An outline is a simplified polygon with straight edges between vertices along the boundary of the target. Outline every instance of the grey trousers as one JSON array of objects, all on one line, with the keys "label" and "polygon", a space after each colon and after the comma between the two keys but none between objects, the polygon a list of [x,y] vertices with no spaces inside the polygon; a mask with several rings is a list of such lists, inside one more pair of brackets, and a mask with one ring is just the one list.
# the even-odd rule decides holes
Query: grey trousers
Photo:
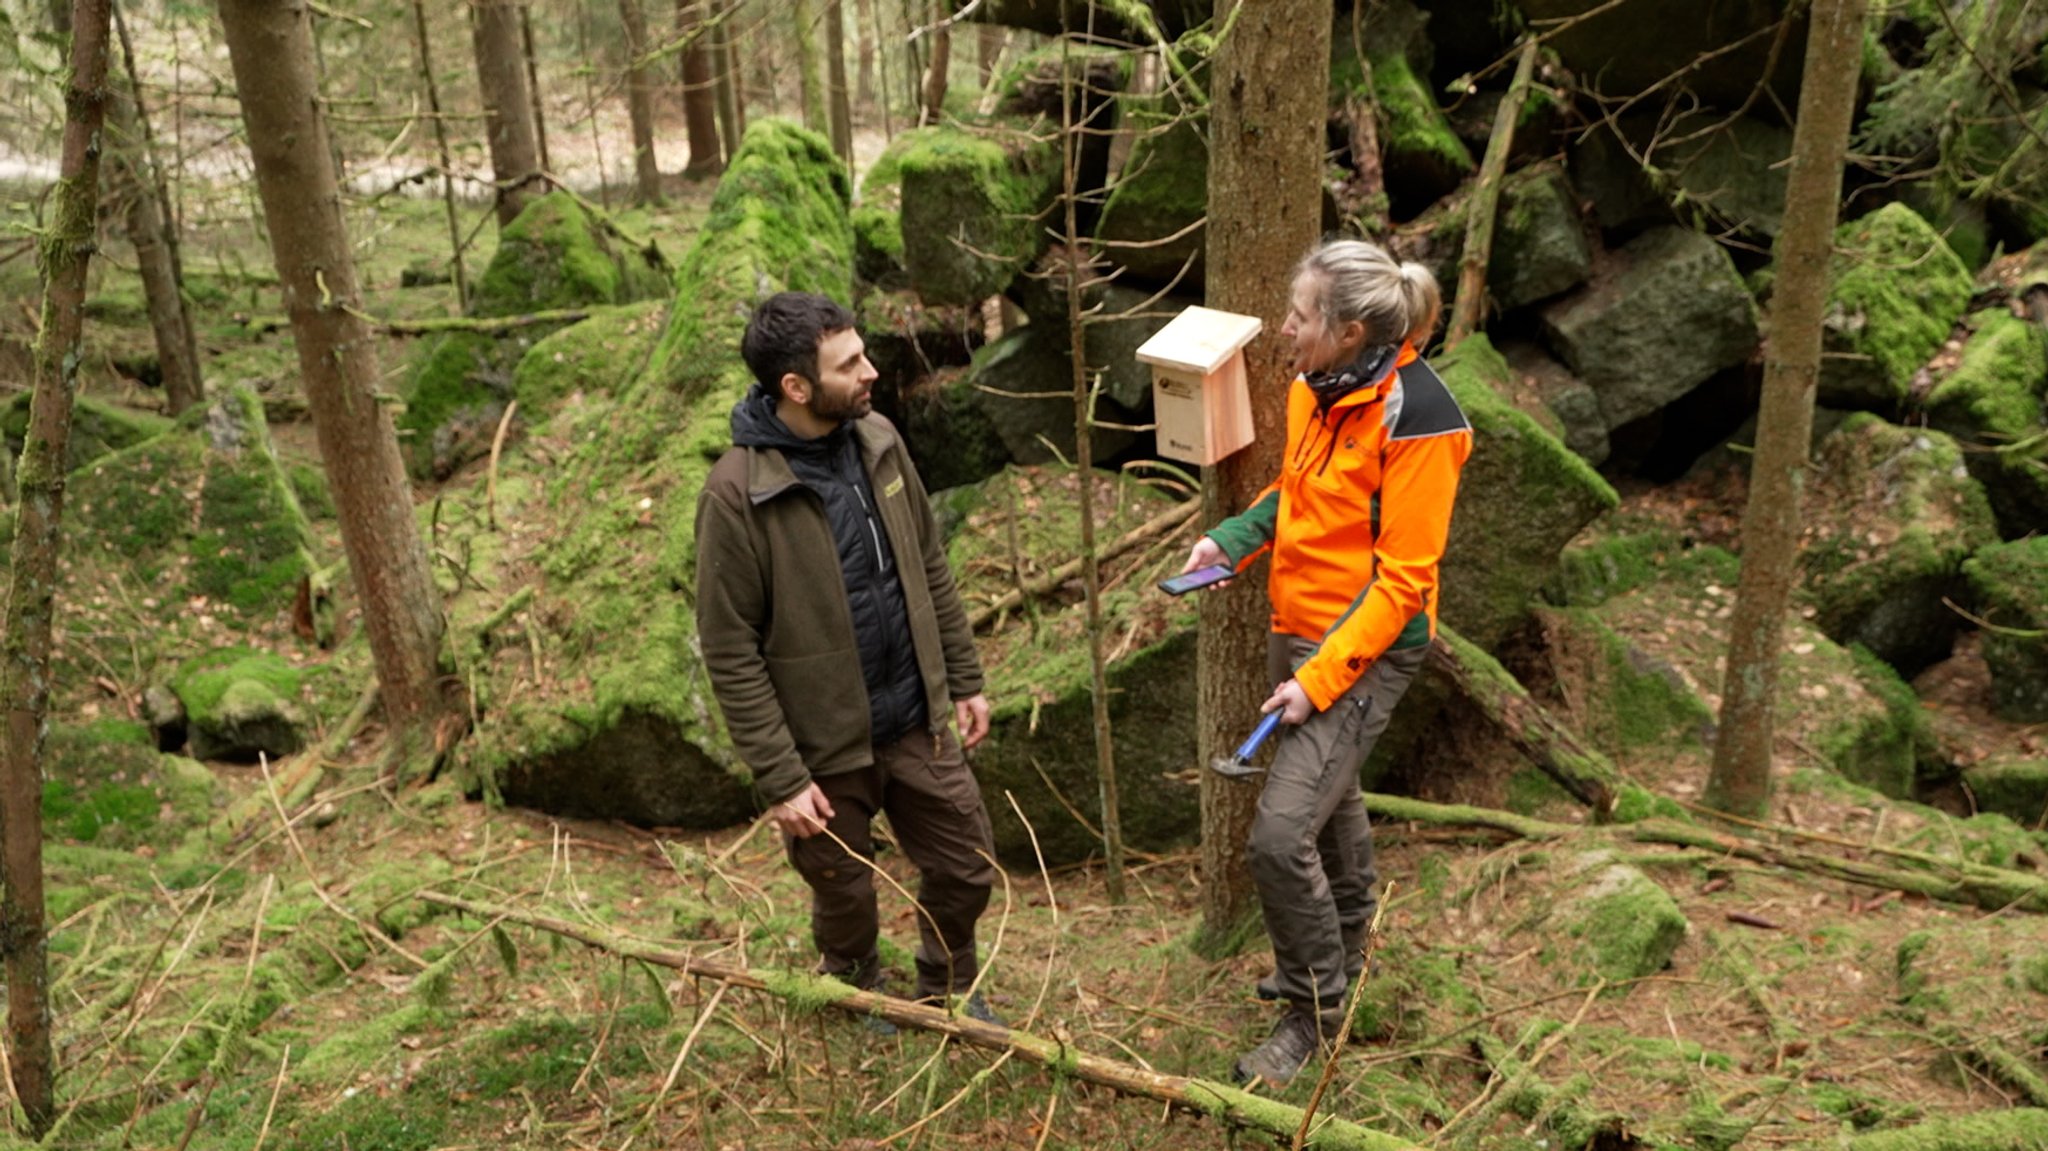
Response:
[{"label": "grey trousers", "polygon": [[[1426,646],[1387,652],[1369,666],[1346,695],[1298,726],[1285,727],[1264,783],[1247,845],[1247,859],[1275,956],[1277,988],[1284,999],[1307,1010],[1337,1010],[1362,963],[1361,950],[1377,901],[1371,833],[1359,786],[1359,771],[1426,655]],[[1269,673],[1276,685],[1292,677],[1292,669],[1316,648],[1310,640],[1275,634],[1269,644]]]},{"label": "grey trousers", "polygon": [[[997,879],[991,828],[976,781],[949,727],[937,739],[922,729],[875,749],[874,765],[815,779],[834,809],[827,835],[785,839],[789,858],[813,893],[812,931],[821,956],[820,970],[867,989],[879,982],[877,896],[870,862],[875,855],[871,827],[874,816],[886,813],[899,846],[920,874],[916,995],[921,998],[966,991],[979,971],[974,929]],[[862,859],[849,859],[848,848]]]}]

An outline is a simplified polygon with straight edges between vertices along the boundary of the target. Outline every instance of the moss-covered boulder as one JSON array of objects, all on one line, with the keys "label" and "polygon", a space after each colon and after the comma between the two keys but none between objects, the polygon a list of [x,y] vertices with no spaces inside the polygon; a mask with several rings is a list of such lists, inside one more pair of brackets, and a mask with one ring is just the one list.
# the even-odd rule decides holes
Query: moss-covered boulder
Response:
[{"label": "moss-covered boulder", "polygon": [[753,304],[780,289],[817,291],[850,304],[853,233],[850,221],[851,185],[849,174],[823,137],[783,119],[753,120],[721,179],[705,222],[679,267],[667,325],[644,371],[642,382],[680,392],[687,399],[733,384],[743,389],[750,379],[737,351]]},{"label": "moss-covered boulder", "polygon": [[304,675],[275,654],[242,647],[227,647],[208,652],[183,663],[171,677],[169,685],[184,707],[192,753],[198,759],[254,762],[261,754],[275,759],[298,750],[305,744],[306,719],[298,702]]},{"label": "moss-covered boulder", "polygon": [[[1010,332],[976,352],[966,382],[979,396],[980,408],[1004,445],[1009,458],[1020,463],[1037,464],[1074,459],[1076,445],[1073,358],[1063,333],[1033,324]],[[1131,427],[1141,422],[1139,414],[1108,398],[1098,398],[1095,409],[1096,425],[1089,440],[1096,461],[1108,460],[1138,441]]]},{"label": "moss-covered boulder", "polygon": [[1123,106],[1123,124],[1136,138],[1103,207],[1095,231],[1098,256],[1110,266],[1122,268],[1130,278],[1163,285],[1181,276],[1178,287],[1191,292],[1201,291],[1205,273],[1203,230],[1195,226],[1207,211],[1208,152],[1206,116],[1162,108],[1156,100],[1127,99]]},{"label": "moss-covered boulder", "polygon": [[1838,228],[1831,268],[1819,402],[1830,407],[1895,412],[1905,403],[1916,375],[1945,341],[1967,307],[1972,291],[1971,273],[1942,238],[1916,211],[1896,202]]},{"label": "moss-covered boulder", "polygon": [[899,396],[900,429],[929,490],[937,491],[977,484],[1001,471],[1012,462],[1009,449],[987,408],[990,398],[977,387],[975,374],[968,368],[943,369],[919,381]]},{"label": "moss-covered boulder", "polygon": [[[1932,728],[1913,693],[1895,671],[1865,650],[1837,645],[1809,621],[1792,616],[1786,620],[1778,682],[1777,721],[1786,746],[1799,748],[1843,777],[1895,797],[1909,796],[1924,766],[1936,766]],[[1638,583],[1632,590],[1609,595],[1594,612],[1614,633],[1653,660],[1672,669],[1713,714],[1719,714],[1728,625],[1740,566],[1736,558],[1717,548],[1703,546],[1684,550],[1635,550],[1628,568]]]},{"label": "moss-covered boulder", "polygon": [[632,304],[592,309],[590,317],[539,339],[517,362],[510,390],[524,412],[546,413],[575,396],[615,396],[625,389],[640,372],[665,324],[665,306],[661,301],[649,300]]},{"label": "moss-covered boulder", "polygon": [[[103,456],[148,440],[170,429],[173,422],[161,416],[114,406],[89,397],[74,397],[70,434],[67,444],[67,470],[74,471]],[[0,409],[0,434],[10,455],[18,460],[24,445],[29,424],[32,393],[23,390],[10,398]],[[11,483],[3,494],[10,502],[13,498]]]},{"label": "moss-covered boulder", "polygon": [[[1100,829],[1100,813],[1084,614],[1072,595],[1039,604],[1034,622],[1014,622],[980,644],[994,707],[994,731],[973,758],[995,827],[999,856],[1020,867],[1035,867],[1030,836],[1002,796],[1014,794],[1049,863],[1070,862],[1101,852],[1100,838],[1071,813]],[[1170,567],[1109,583],[1102,602],[1122,830],[1127,846],[1157,851],[1192,843],[1199,833],[1198,779],[1193,716],[1195,701],[1195,611],[1190,601],[1159,595],[1151,586]],[[1012,468],[978,486],[964,524],[955,531],[948,551],[969,607],[1005,594],[1013,586],[1010,532],[1014,521],[1018,556],[1032,575],[1079,556],[1079,488],[1073,468]],[[1166,497],[1147,485],[1100,475],[1097,484],[1097,538],[1114,538],[1167,507]]]},{"label": "moss-covered boulder", "polygon": [[[1611,448],[1607,425],[1596,393],[1538,345],[1527,341],[1503,341],[1499,349],[1512,371],[1513,390],[1509,398],[1541,422],[1587,463],[1597,467],[1608,458]],[[1531,409],[1530,401],[1539,406],[1548,417]]]},{"label": "moss-covered boulder", "polygon": [[1403,17],[1414,5],[1383,5],[1382,22],[1402,22],[1400,30],[1389,26],[1379,35],[1362,37],[1372,76],[1368,85],[1350,35],[1333,36],[1330,89],[1333,100],[1363,95],[1375,112],[1385,187],[1391,210],[1397,218],[1410,218],[1459,187],[1477,166],[1472,155],[1438,105],[1429,77],[1428,42],[1418,22]]},{"label": "moss-covered boulder", "polygon": [[1953,370],[1937,382],[1924,403],[1929,424],[1953,435],[1963,444],[1966,464],[1984,487],[2002,534],[2009,540],[2048,530],[2048,409],[2044,409],[2044,395],[2048,395],[2048,343],[2039,327],[2006,311],[1995,309],[1976,313],[1969,321],[1972,331]]},{"label": "moss-covered boulder", "polygon": [[1909,676],[1947,656],[1962,620],[1943,600],[1962,596],[1961,567],[1973,551],[1997,540],[1996,526],[1980,485],[1969,474],[1955,441],[1938,431],[1903,429],[1867,413],[1851,417],[1821,443],[1804,516],[1805,541],[1800,555],[1805,590],[1818,611],[1814,622],[1836,642],[1861,645]]},{"label": "moss-covered boulder", "polygon": [[1537,609],[1547,664],[1556,680],[1554,691],[1564,698],[1580,735],[1623,766],[1637,756],[1661,754],[1681,745],[1704,750],[1711,745],[1716,718],[1678,669],[1626,640],[1589,608]]},{"label": "moss-covered boulder", "polygon": [[1715,107],[1734,109],[1754,102],[1759,79],[1769,82],[1769,96],[1782,107],[1797,107],[1806,32],[1805,16],[1800,13],[1782,44],[1773,38],[1773,28],[1785,12],[1772,4],[1722,4],[1674,7],[1602,4],[1601,0],[1516,0],[1514,7],[1536,27],[1558,25],[1545,41],[1570,71],[1596,90],[1616,98],[1632,97],[1681,75],[1687,91]]},{"label": "moss-covered boulder", "polygon": [[[1962,775],[1977,809],[2006,816],[2027,827],[2040,826],[2048,816],[2048,759],[2011,756],[1996,756],[1963,769]],[[2044,963],[2044,971],[2048,971],[2048,963]]]},{"label": "moss-covered boulder", "polygon": [[1022,130],[993,126],[987,129],[939,128],[911,144],[900,156],[903,258],[913,287],[928,302],[969,306],[999,292],[1044,249],[1047,233],[1039,217],[1056,190],[1060,169],[1055,149]]},{"label": "moss-covered boulder", "polygon": [[1724,369],[1746,361],[1758,344],[1756,305],[1726,252],[1713,240],[1682,228],[1656,228],[1632,240],[1597,271],[1592,284],[1541,309],[1540,316],[1547,342],[1566,364],[1597,393],[1610,429],[1657,411]]},{"label": "moss-covered boulder", "polygon": [[1594,852],[1575,860],[1570,869],[1570,882],[1544,928],[1572,965],[1585,971],[1587,983],[1596,977],[1612,983],[1653,975],[1665,968],[1690,929],[1687,919],[1667,891],[1637,868],[1615,861],[1610,853]]},{"label": "moss-covered boulder", "polygon": [[851,211],[855,273],[861,281],[893,291],[909,287],[909,276],[905,263],[901,210],[902,156],[927,142],[939,128],[914,128],[895,135],[860,180],[858,201]]},{"label": "moss-covered boulder", "polygon": [[181,757],[159,755],[144,724],[106,717],[81,725],[53,725],[44,746],[42,812],[46,833],[53,837],[115,850],[175,846],[185,833],[206,823],[218,793],[212,776],[205,768]]},{"label": "moss-covered boulder", "polygon": [[1652,164],[1669,172],[1667,190],[1683,214],[1711,225],[1714,231],[1731,230],[1765,241],[1776,238],[1782,226],[1793,133],[1787,128],[1747,115],[1729,120],[1719,111],[1675,118],[1662,133],[1673,140],[1703,132],[1694,139],[1649,152]]},{"label": "moss-covered boulder", "polygon": [[1459,497],[1441,570],[1442,600],[1439,618],[1482,647],[1492,647],[1525,615],[1537,590],[1550,578],[1561,549],[1589,523],[1619,502],[1616,493],[1587,463],[1501,395],[1512,383],[1510,369],[1482,334],[1470,337],[1436,364],[1474,429],[1474,448],[1460,478]]},{"label": "moss-covered boulder", "polygon": [[[608,228],[567,191],[555,191],[530,203],[501,234],[499,243],[469,302],[469,317],[492,318],[623,303],[660,294],[667,282],[647,253],[626,251]],[[414,475],[444,477],[462,464],[487,452],[508,401],[514,397],[515,367],[535,343],[565,324],[532,324],[501,335],[455,331],[428,340],[416,353],[401,392],[407,404],[397,424]]]},{"label": "moss-covered boulder", "polygon": [[[475,788],[550,811],[652,825],[715,829],[745,819],[753,809],[749,773],[731,756],[696,648],[694,616],[685,588],[693,586],[695,497],[716,456],[729,444],[729,411],[752,381],[738,351],[745,322],[757,301],[785,288],[852,299],[852,237],[846,172],[824,139],[784,120],[754,120],[712,198],[705,225],[678,266],[674,302],[648,366],[614,399],[558,414],[554,430],[575,445],[566,458],[552,464],[521,516],[530,517],[544,546],[524,563],[539,576],[527,619],[536,632],[528,643],[487,645],[475,654],[477,690],[486,720],[464,747],[460,769]],[[538,646],[547,674],[535,677],[531,652]]]},{"label": "moss-covered boulder", "polygon": [[1488,288],[1503,311],[1518,308],[1567,291],[1585,281],[1592,272],[1592,250],[1575,194],[1559,165],[1543,164],[1520,170],[1503,182],[1495,242],[1488,269]]},{"label": "moss-covered boulder", "polygon": [[1991,672],[1997,709],[2003,716],[2022,722],[2048,721],[2048,535],[1983,548],[1963,566],[1976,600],[1979,614],[1989,623],[1981,649]]},{"label": "moss-covered boulder", "polygon": [[984,343],[983,322],[979,308],[928,305],[911,291],[871,290],[863,293],[855,310],[858,328],[865,344],[865,353],[879,375],[871,392],[875,409],[904,428],[904,395],[937,370],[967,365],[976,349]]},{"label": "moss-covered boulder", "polygon": [[315,568],[309,552],[312,537],[291,479],[274,454],[259,399],[247,388],[233,387],[184,415],[174,430],[95,460],[71,478],[66,510],[68,592],[183,597],[189,606],[207,614],[229,613],[248,625],[281,622],[303,579]]}]

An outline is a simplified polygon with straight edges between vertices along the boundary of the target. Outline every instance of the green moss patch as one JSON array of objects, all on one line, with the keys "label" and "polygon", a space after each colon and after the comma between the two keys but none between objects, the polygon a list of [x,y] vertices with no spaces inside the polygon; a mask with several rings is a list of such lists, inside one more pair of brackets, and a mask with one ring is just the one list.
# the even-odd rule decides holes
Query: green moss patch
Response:
[{"label": "green moss patch", "polygon": [[108,592],[112,583],[127,582],[126,597],[162,596],[167,588],[181,598],[201,597],[194,606],[210,612],[228,611],[250,623],[278,619],[294,600],[299,584],[314,568],[308,549],[312,537],[291,478],[274,455],[259,399],[250,390],[236,386],[194,414],[173,431],[97,460],[73,477],[67,508],[67,567],[79,588]]},{"label": "green moss patch", "polygon": [[1550,579],[1563,547],[1595,518],[1618,505],[1618,496],[1604,479],[1560,441],[1500,395],[1509,380],[1509,368],[1483,336],[1473,336],[1436,364],[1474,429],[1474,449],[1461,474],[1459,499],[1442,568],[1442,620],[1482,647],[1492,647],[1524,616],[1535,593]]},{"label": "green moss patch", "polygon": [[1021,130],[994,127],[980,131],[943,127],[914,142],[901,156],[901,194],[904,262],[915,290],[928,302],[969,306],[1001,291],[1046,245],[1046,229],[1039,217],[1054,195],[1060,170],[1054,147]]},{"label": "green moss patch", "polygon": [[1158,242],[1187,230],[1206,214],[1209,158],[1206,115],[1178,111],[1158,98],[1125,97],[1120,104],[1120,125],[1136,134],[1130,151],[1102,209],[1095,233],[1101,258],[1139,278],[1164,283],[1189,268],[1180,284],[1191,289],[1204,283],[1203,234],[1199,227],[1169,243]]},{"label": "green moss patch", "polygon": [[1991,671],[1996,705],[2001,715],[2022,722],[2048,721],[2048,536],[1983,548],[1963,568],[1978,602],[1980,614],[1993,626],[1985,629],[1982,651]]},{"label": "green moss patch", "polygon": [[[84,396],[76,396],[73,401],[72,419],[66,453],[66,471],[73,471],[109,453],[133,446],[160,435],[172,427],[172,421],[157,415],[118,407]],[[0,437],[4,437],[7,450],[17,457],[21,454],[29,426],[32,394],[24,391],[13,396],[0,409]]]},{"label": "green moss patch", "polygon": [[1837,229],[1825,325],[1828,356],[1823,362],[1819,402],[1832,407],[1895,411],[1903,404],[1915,375],[1947,338],[1972,295],[1972,276],[1962,261],[1924,218],[1903,203],[1893,203]]},{"label": "green moss patch", "polygon": [[1576,870],[1577,889],[1566,895],[1551,923],[1562,944],[1588,973],[1613,982],[1654,974],[1667,965],[1690,927],[1684,915],[1666,891],[1637,868],[1590,857]]},{"label": "green moss patch", "polygon": [[175,672],[169,685],[185,708],[193,753],[201,759],[256,759],[259,752],[276,759],[304,745],[303,717],[298,704],[302,674],[274,654],[241,647],[218,648],[188,661]]},{"label": "green moss patch", "polygon": [[146,727],[129,721],[104,719],[80,726],[53,726],[43,750],[43,816],[46,834],[110,849],[132,849],[145,845],[158,848],[175,847],[184,833],[207,822],[216,794],[211,774],[194,763],[159,755]]},{"label": "green moss patch", "polygon": [[548,413],[573,396],[618,395],[637,377],[665,322],[665,308],[659,301],[645,301],[634,304],[596,309],[589,318],[540,339],[519,358],[512,379],[512,393],[524,411]]},{"label": "green moss patch", "polygon": [[1997,540],[1996,526],[1981,487],[1965,468],[1964,454],[1950,437],[1935,431],[1900,428],[1868,414],[1852,416],[1821,444],[1807,507],[1801,563],[1804,586],[1818,611],[1816,622],[1829,636],[1844,644],[1861,644],[1908,675],[1947,656],[1962,619],[1942,601],[1961,595],[1961,564],[1975,549]]},{"label": "green moss patch", "polygon": [[854,272],[865,282],[893,290],[908,286],[901,212],[902,163],[904,156],[940,130],[933,128],[915,128],[894,136],[860,181],[859,202],[851,210],[850,220],[853,231]]},{"label": "green moss patch", "polygon": [[2048,342],[2035,324],[2001,309],[1978,312],[1970,318],[1972,333],[1954,370],[1939,381],[1925,401],[1928,423],[1956,437],[1963,445],[1966,465],[1984,487],[2002,534],[2009,539],[2048,530],[2048,418],[2044,418],[2043,389],[2048,386]]}]

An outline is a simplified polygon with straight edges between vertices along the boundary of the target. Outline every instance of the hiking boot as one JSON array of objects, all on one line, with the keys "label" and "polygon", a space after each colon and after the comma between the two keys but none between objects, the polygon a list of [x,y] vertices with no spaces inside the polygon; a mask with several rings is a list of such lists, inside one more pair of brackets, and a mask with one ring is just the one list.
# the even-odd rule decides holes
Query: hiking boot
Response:
[{"label": "hiking boot", "polygon": [[982,1023],[1007,1029],[1007,1023],[988,1003],[983,994],[978,991],[968,997],[961,1006],[961,1013]]},{"label": "hiking boot", "polygon": [[874,1015],[863,1016],[861,1021],[864,1029],[871,1035],[878,1038],[893,1038],[899,1035],[900,1029],[896,1024],[880,1016]]},{"label": "hiking boot", "polygon": [[1327,1039],[1333,1039],[1340,1020],[1332,1016],[1323,1017],[1299,1008],[1290,1008],[1275,1026],[1268,1039],[1239,1058],[1233,1067],[1233,1081],[1241,1085],[1260,1080],[1277,1088],[1284,1086],[1308,1063]]}]

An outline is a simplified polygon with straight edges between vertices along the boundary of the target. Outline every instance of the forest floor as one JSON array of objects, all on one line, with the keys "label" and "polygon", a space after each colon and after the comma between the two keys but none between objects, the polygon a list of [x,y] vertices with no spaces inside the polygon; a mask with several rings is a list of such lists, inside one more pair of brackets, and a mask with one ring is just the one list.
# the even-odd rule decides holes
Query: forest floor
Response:
[{"label": "forest floor", "polygon": [[[372,723],[328,765],[321,790],[288,816],[265,788],[271,766],[213,764],[214,807],[180,835],[122,850],[51,837],[51,957],[65,1118],[50,1146],[395,1151],[495,1147],[905,1148],[960,1142],[999,1148],[1219,1148],[1258,1144],[1221,1126],[914,1030],[879,1039],[857,1018],[632,962],[516,924],[460,917],[417,899],[434,891],[595,926],[708,959],[765,969],[809,967],[808,896],[764,827],[693,836],[556,818],[469,801],[446,782],[389,796],[375,781],[381,735]],[[1832,1146],[1840,1133],[2048,1100],[1998,1059],[2048,1056],[2048,930],[2024,911],[1957,906],[1692,849],[1647,846],[1591,825],[1539,844],[1492,833],[1388,822],[1379,831],[1381,881],[1390,885],[1384,939],[1365,992],[1373,1022],[1348,1049],[1320,1110],[1431,1147]],[[1199,919],[1196,858],[1180,853],[1134,860],[1127,904],[1111,905],[1099,867],[1010,870],[983,925],[989,999],[1014,1026],[1158,1072],[1220,1079],[1275,1018],[1250,992],[1269,961],[1260,945],[1215,962],[1189,949]],[[269,262],[244,201],[224,200],[193,213],[186,247],[211,382],[253,381],[265,396],[280,453],[315,463],[288,334],[249,337],[241,319],[278,311]],[[1787,759],[1773,806],[1779,840],[1853,851],[1911,850],[2048,872],[2038,838],[1996,839],[1930,808],[1891,801]],[[1618,983],[1602,980],[1552,924],[1590,864],[1617,859],[1639,866],[1672,896],[1691,926],[1666,970]],[[351,216],[370,313],[396,318],[452,311],[451,289],[400,289],[402,269],[447,250],[438,203],[396,199]],[[150,345],[130,261],[117,244],[94,267],[86,393],[146,409],[157,397],[112,365]],[[36,291],[27,259],[0,266],[0,380],[22,387]],[[708,183],[621,221],[679,256],[709,197]],[[1695,796],[1706,759],[1692,748],[1623,761],[1633,780],[1663,796]],[[907,991],[915,914],[905,896],[884,891],[885,959]],[[59,723],[125,712],[126,700],[85,684],[61,703]],[[203,637],[163,620],[157,660],[192,654]],[[473,468],[419,499],[474,500],[483,476]],[[1584,815],[1551,799],[1534,814],[1580,824]],[[1473,763],[1474,778],[1507,780],[1517,764]],[[915,883],[898,851],[879,860],[900,885]],[[390,339],[382,362],[396,380],[407,348]],[[487,260],[492,228],[481,228],[471,268]],[[1279,1094],[1303,1104],[1312,1075]],[[354,695],[321,705],[330,726]],[[1497,787],[1456,797],[1501,804]]]}]

